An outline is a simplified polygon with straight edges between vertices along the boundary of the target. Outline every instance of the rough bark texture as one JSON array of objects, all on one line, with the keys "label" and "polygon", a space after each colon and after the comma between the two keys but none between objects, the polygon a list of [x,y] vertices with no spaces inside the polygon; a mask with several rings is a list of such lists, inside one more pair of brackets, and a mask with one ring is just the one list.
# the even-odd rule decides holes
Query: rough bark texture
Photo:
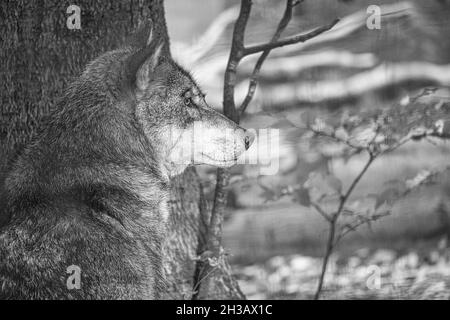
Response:
[{"label": "rough bark texture", "polygon": [[[103,52],[119,47],[144,19],[152,19],[157,34],[165,39],[165,53],[170,54],[168,37],[162,0],[147,0],[99,1],[79,0],[75,3],[67,1],[53,0],[21,1],[1,1],[0,6],[0,60],[1,66],[0,80],[0,185],[10,163],[34,133],[38,122],[49,110],[69,82],[80,73],[88,62]],[[174,179],[170,204],[172,214],[169,222],[167,243],[163,252],[168,283],[170,287],[167,298],[191,298],[194,286],[197,264],[195,259],[203,247],[206,227],[209,222],[209,213],[206,206],[201,200],[202,196],[201,187],[196,171],[191,168],[182,175]],[[213,274],[215,286],[210,289],[211,295],[205,298],[219,298],[224,299],[243,298],[232,276],[229,265],[224,261],[223,267]],[[77,4],[81,9],[81,30],[71,30],[67,28],[66,21],[69,14],[65,12],[70,4]]]}]

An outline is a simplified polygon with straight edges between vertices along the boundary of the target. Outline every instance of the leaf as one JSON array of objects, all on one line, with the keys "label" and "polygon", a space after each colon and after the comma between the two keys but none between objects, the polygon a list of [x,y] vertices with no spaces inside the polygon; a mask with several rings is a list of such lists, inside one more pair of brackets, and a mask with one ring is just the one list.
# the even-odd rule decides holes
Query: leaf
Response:
[{"label": "leaf", "polygon": [[307,109],[301,116],[300,118],[301,122],[308,126],[312,125],[312,124],[319,115],[320,113],[315,109]]},{"label": "leaf", "polygon": [[343,141],[347,141],[349,139],[349,135],[347,131],[344,127],[341,126],[335,130],[335,136],[339,139]]},{"label": "leaf", "polygon": [[197,256],[194,260],[201,261],[205,261],[210,258],[213,257],[214,257],[214,253],[210,250],[208,250],[204,251],[201,255]]},{"label": "leaf", "polygon": [[440,119],[436,121],[435,125],[435,129],[438,134],[443,137],[446,138],[450,137],[450,120],[446,120]]},{"label": "leaf", "polygon": [[303,206],[308,207],[311,205],[311,201],[308,189],[301,187],[301,188],[295,191],[293,195],[293,200]]},{"label": "leaf", "polygon": [[316,131],[328,135],[332,135],[334,132],[334,128],[327,123],[321,118],[316,118],[312,124],[311,123],[311,128]]},{"label": "leaf", "polygon": [[373,198],[369,197],[364,197],[366,198],[361,198],[357,200],[351,202],[347,207],[347,209],[349,209],[354,213],[358,215],[366,215],[368,216],[373,214],[375,210],[375,202]]},{"label": "leaf", "polygon": [[363,147],[367,146],[370,142],[372,142],[376,135],[377,134],[375,126],[372,124],[368,125],[370,126],[361,126],[352,131],[351,135],[351,139],[350,139],[353,144],[356,145]]},{"label": "leaf", "polygon": [[431,174],[431,172],[427,170],[422,170],[413,178],[406,181],[406,186],[410,189],[414,188],[422,184]]}]

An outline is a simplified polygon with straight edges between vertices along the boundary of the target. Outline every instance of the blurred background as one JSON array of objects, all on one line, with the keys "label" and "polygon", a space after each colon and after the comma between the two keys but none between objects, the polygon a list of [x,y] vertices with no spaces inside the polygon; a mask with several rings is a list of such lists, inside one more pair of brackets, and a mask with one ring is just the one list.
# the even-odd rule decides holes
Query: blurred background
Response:
[{"label": "blurred background", "polygon": [[[346,138],[361,142],[361,132],[367,129],[367,120],[385,114],[394,119],[385,137],[400,141],[402,137],[413,137],[394,151],[384,154],[374,161],[351,195],[348,204],[357,206],[372,196],[377,204],[354,210],[374,214],[382,204],[390,205],[386,215],[360,225],[346,235],[332,253],[322,295],[329,298],[450,298],[450,268],[448,244],[450,233],[450,183],[448,171],[450,146],[445,139],[410,135],[412,130],[429,130],[438,120],[448,130],[450,103],[450,1],[418,1],[308,0],[295,7],[293,18],[283,35],[288,36],[304,32],[329,23],[338,17],[340,21],[333,29],[310,41],[273,50],[262,68],[257,92],[242,121],[243,127],[279,129],[280,138],[278,150],[279,169],[275,175],[260,175],[259,165],[239,165],[234,168],[223,241],[242,289],[248,298],[311,298],[316,288],[330,224],[309,203],[300,192],[313,175],[332,176],[339,189],[346,190],[365,164],[366,156],[360,153],[349,154],[338,141],[314,140],[307,127],[309,119],[322,119],[336,131],[350,116],[362,119],[352,130],[347,129]],[[174,58],[191,70],[206,93],[208,103],[221,110],[224,71],[229,53],[233,23],[239,11],[239,0],[165,0],[167,20]],[[246,44],[264,43],[272,36],[285,7],[285,1],[255,0],[246,33]],[[246,93],[249,77],[258,55],[251,55],[239,65],[236,100],[241,102]],[[205,167],[200,169],[207,196],[212,200],[215,180],[215,170]],[[366,23],[371,14],[366,11],[370,5],[377,5],[380,10],[380,28],[369,28]],[[398,185],[407,186],[419,178],[419,184],[398,197]],[[336,209],[336,199],[329,199],[325,205],[329,213]],[[428,110],[439,110],[439,115],[428,114]]]}]

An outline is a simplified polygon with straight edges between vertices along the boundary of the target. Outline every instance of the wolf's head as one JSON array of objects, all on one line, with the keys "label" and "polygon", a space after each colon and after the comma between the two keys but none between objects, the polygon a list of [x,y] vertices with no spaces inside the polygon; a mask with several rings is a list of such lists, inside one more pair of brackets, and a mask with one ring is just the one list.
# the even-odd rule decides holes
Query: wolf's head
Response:
[{"label": "wolf's head", "polygon": [[146,26],[138,33],[140,37],[132,43],[135,49],[125,61],[126,77],[131,87],[136,103],[136,117],[141,124],[148,139],[152,144],[163,164],[171,175],[179,173],[189,165],[200,164],[207,164],[222,167],[227,167],[235,164],[239,156],[250,147],[254,139],[253,134],[242,128],[209,106],[205,99],[205,95],[189,73],[172,60],[162,54],[162,46],[158,40],[152,38],[151,26]]}]

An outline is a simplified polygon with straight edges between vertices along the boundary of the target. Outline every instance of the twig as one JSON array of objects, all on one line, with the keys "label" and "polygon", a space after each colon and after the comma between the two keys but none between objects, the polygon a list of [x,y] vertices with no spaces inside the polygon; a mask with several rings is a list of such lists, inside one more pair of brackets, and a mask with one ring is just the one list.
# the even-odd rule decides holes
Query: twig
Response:
[{"label": "twig", "polygon": [[389,215],[391,211],[386,211],[386,212],[367,218],[362,218],[358,221],[352,225],[350,225],[350,224],[346,226],[347,228],[338,235],[335,240],[334,245],[335,246],[349,233],[353,231],[356,231],[357,228],[367,223],[373,222],[376,221],[381,218]]},{"label": "twig", "polygon": [[336,215],[331,218],[330,225],[330,227],[327,242],[326,249],[322,264],[321,272],[317,289],[314,298],[314,300],[318,300],[322,291],[323,284],[328,264],[329,259],[331,255],[333,248],[334,241],[336,228],[336,218],[335,220]]},{"label": "twig", "polygon": [[239,123],[239,114],[236,110],[234,96],[234,90],[236,83],[236,73],[239,62],[243,58],[244,46],[244,36],[250,13],[252,4],[251,0],[242,0],[241,3],[240,13],[236,22],[233,33],[231,50],[224,77],[223,111],[226,116],[237,123]]},{"label": "twig", "polygon": [[[258,59],[254,67],[250,80],[247,94],[245,98],[240,107],[240,115],[242,116],[253,97],[256,90],[257,83],[260,70],[265,60],[272,49],[265,49]],[[298,1],[294,0],[287,0],[284,14],[270,42],[271,43],[275,43],[279,38],[292,18],[293,7],[299,3]]]},{"label": "twig", "polygon": [[414,103],[415,102],[419,99],[425,96],[427,96],[431,94],[433,94],[439,89],[436,87],[425,87],[421,92],[414,96],[410,98],[410,101]]},{"label": "twig", "polygon": [[352,183],[346,193],[342,196],[338,210],[335,216],[338,217],[342,211],[343,208],[346,202],[356,186],[364,175],[370,166],[376,158],[376,156],[369,152],[369,158],[367,162],[361,171]]},{"label": "twig", "polygon": [[327,213],[325,211],[318,203],[312,202],[311,201],[311,206],[316,209],[316,210],[323,218],[329,222],[333,221],[332,220],[332,217]]},{"label": "twig", "polygon": [[335,19],[333,22],[327,25],[319,27],[310,32],[303,34],[293,36],[274,42],[267,43],[253,46],[245,48],[244,55],[249,55],[267,50],[270,50],[276,48],[282,47],[288,45],[297,43],[304,42],[317,36],[329,30],[339,22],[339,19]]},{"label": "twig", "polygon": [[330,223],[330,227],[326,247],[325,255],[323,260],[321,272],[317,289],[314,297],[315,301],[319,299],[321,293],[326,272],[330,256],[334,248],[335,242],[335,237],[337,222],[345,204],[356,186],[361,179],[367,171],[370,166],[377,157],[368,150],[369,158],[367,162],[361,171],[358,175],[354,180],[344,195],[342,195],[339,204],[338,208],[335,214],[331,216]]},{"label": "twig", "polygon": [[392,152],[396,150],[407,143],[408,142],[412,140],[411,137],[407,137],[403,139],[396,144],[381,152],[382,154],[386,154]]},{"label": "twig", "polygon": [[[284,47],[272,53],[273,56],[291,56],[300,51],[304,51],[308,46],[315,45],[313,46],[325,44],[352,36],[352,34],[363,28],[366,28],[367,15],[366,8],[363,9],[341,18],[339,23],[331,30],[318,36],[310,41],[304,43],[300,43]],[[381,11],[381,20],[387,22],[406,17],[416,17],[414,6],[410,1],[404,1],[400,2],[396,2],[392,4],[380,5]]]},{"label": "twig", "polygon": [[203,281],[209,277],[217,268],[217,266],[213,266],[215,267],[211,267],[209,271],[200,278],[194,286],[193,291],[194,295],[197,294],[198,291],[197,291],[199,287],[202,282]]},{"label": "twig", "polygon": [[358,152],[365,150],[365,148],[364,147],[352,144],[349,140],[340,138],[336,136],[335,131],[331,133],[327,133],[323,131],[315,129],[308,125],[308,129],[316,135],[326,137],[340,143],[342,143],[353,149]]},{"label": "twig", "polygon": [[[299,55],[284,57],[273,57],[275,52],[272,52],[270,59],[265,61],[264,68],[260,71],[259,76],[269,80],[276,79],[283,77],[288,77],[292,79],[298,78],[299,73],[312,68],[327,67],[337,67],[359,69],[366,69],[374,67],[378,61],[376,57],[373,53],[354,53],[343,50],[330,50],[317,50]],[[252,71],[249,65],[257,59],[250,58],[243,62],[241,67],[243,74],[250,76]]]}]

